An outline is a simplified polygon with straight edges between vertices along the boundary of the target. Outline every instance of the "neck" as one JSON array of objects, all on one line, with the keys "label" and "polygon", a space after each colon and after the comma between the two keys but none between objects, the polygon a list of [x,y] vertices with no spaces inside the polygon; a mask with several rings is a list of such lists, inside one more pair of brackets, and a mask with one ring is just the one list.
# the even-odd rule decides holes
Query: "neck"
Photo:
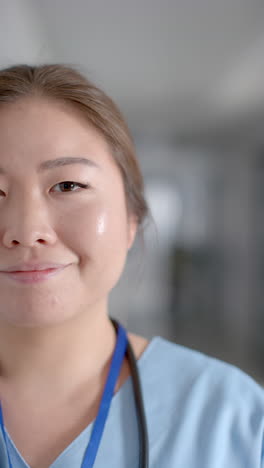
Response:
[{"label": "neck", "polygon": [[106,313],[99,313],[92,316],[84,314],[57,326],[34,329],[19,328],[0,326],[0,381],[2,386],[13,389],[17,392],[37,394],[49,394],[54,396],[54,392],[70,392],[79,384],[98,381],[101,375],[105,373],[106,367],[109,365],[116,341],[115,330]]}]

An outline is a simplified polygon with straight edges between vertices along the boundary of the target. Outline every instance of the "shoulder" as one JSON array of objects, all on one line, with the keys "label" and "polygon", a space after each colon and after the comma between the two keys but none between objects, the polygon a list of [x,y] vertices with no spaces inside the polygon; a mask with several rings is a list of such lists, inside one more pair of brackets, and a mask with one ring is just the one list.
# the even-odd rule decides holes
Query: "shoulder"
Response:
[{"label": "shoulder", "polygon": [[202,443],[206,433],[207,446],[217,450],[222,446],[223,450],[230,453],[239,446],[239,451],[252,452],[252,460],[256,455],[260,456],[264,430],[264,389],[248,375],[237,367],[194,350],[176,344],[159,337],[154,337],[139,360],[139,366],[142,382],[144,399],[153,443],[163,437],[166,433],[175,438],[174,446],[178,445],[176,440],[188,440],[188,444],[198,447]]},{"label": "shoulder", "polygon": [[154,337],[148,345],[140,358],[139,363],[143,373],[147,378],[153,380],[157,379],[165,385],[177,384],[178,389],[182,390],[188,388],[193,391],[209,384],[208,392],[218,388],[226,389],[231,394],[239,388],[239,394],[244,396],[247,392],[257,398],[264,403],[264,390],[253,378],[237,367],[221,360],[207,355],[201,352],[174,343],[160,337]]}]

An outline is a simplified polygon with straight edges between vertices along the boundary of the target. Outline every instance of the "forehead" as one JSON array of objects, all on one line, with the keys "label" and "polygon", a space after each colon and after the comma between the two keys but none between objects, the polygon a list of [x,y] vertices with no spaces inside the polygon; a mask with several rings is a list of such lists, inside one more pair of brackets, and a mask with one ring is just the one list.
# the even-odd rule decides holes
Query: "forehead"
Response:
[{"label": "forehead", "polygon": [[95,129],[81,111],[70,104],[40,97],[32,97],[28,98],[22,98],[11,104],[5,104],[0,106],[0,160],[5,159],[9,157],[18,155],[25,158],[34,156],[38,162],[45,154],[45,158],[67,155],[75,155],[76,152],[81,153],[86,153],[96,158],[100,158],[104,157],[108,162],[113,161],[108,144],[99,131]]}]

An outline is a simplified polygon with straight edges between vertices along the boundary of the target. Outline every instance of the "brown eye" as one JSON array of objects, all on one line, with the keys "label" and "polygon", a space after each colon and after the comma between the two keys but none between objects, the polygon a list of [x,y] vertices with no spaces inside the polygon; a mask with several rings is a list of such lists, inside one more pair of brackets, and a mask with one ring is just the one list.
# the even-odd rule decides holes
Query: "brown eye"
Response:
[{"label": "brown eye", "polygon": [[[86,189],[90,186],[87,184],[83,184],[72,181],[64,181],[55,185],[54,187],[58,186],[61,187],[62,190],[58,190],[62,192],[72,192],[77,190],[72,190],[73,185],[74,186],[77,186],[84,189]],[[55,191],[57,191],[56,189]]]}]

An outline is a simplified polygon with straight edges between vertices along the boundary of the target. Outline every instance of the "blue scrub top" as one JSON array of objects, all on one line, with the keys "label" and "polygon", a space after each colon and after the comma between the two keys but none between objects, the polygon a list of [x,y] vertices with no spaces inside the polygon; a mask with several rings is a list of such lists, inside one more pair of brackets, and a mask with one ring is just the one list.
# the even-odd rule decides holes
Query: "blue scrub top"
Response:
[{"label": "blue scrub top", "polygon": [[[150,468],[264,468],[264,389],[249,376],[233,366],[198,352],[170,342],[160,337],[154,337],[138,361],[139,370],[142,383],[148,428],[150,449]],[[129,377],[118,392],[114,395],[102,440],[95,463],[94,468],[136,468],[138,464],[138,434],[133,395],[132,381]],[[80,468],[84,454],[92,429],[92,422],[60,455],[49,468]],[[8,442],[13,468],[30,468],[9,438]],[[6,452],[2,436],[0,434],[0,468],[8,468]]]}]

